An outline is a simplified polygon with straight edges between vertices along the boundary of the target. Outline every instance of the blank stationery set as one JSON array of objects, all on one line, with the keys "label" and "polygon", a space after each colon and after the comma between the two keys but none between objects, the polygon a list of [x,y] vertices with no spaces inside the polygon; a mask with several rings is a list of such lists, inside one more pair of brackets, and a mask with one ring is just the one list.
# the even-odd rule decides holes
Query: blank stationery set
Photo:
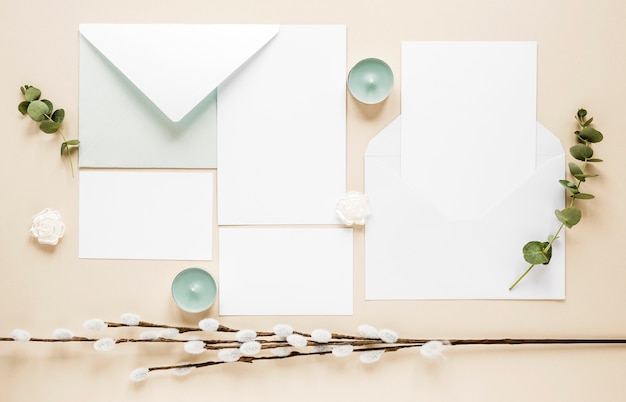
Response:
[{"label": "blank stationery set", "polygon": [[[346,28],[342,25],[180,25],[84,24],[80,26],[80,169],[79,258],[212,261],[213,234],[217,225],[219,274],[220,315],[350,315],[353,311],[353,229],[342,227],[334,211],[336,202],[346,191]],[[536,44],[528,42],[406,42],[402,48],[402,114],[370,142],[365,157],[365,192],[370,198],[372,214],[365,227],[366,299],[449,299],[564,298],[564,242],[556,242],[550,268],[536,273],[535,283],[511,294],[506,286],[522,268],[520,248],[527,240],[554,231],[552,219],[544,215],[563,205],[563,193],[552,184],[563,174],[564,156],[559,141],[535,120]]]},{"label": "blank stationery set", "polygon": [[[80,26],[81,67],[80,78],[80,227],[79,252],[80,258],[211,260],[214,207],[216,211],[219,239],[219,314],[352,314],[352,229],[340,227],[333,208],[337,199],[345,193],[346,167],[345,104],[346,36],[345,25],[116,25],[86,24]],[[212,205],[217,187],[217,206]]]}]

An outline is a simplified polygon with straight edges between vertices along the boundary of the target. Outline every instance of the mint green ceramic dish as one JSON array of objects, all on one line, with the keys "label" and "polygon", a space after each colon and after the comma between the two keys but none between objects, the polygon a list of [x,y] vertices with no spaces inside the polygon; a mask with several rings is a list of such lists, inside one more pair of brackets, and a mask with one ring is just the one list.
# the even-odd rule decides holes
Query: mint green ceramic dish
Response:
[{"label": "mint green ceramic dish", "polygon": [[381,60],[376,58],[368,58],[360,61],[352,68],[348,76],[347,85],[350,92],[355,99],[364,104],[374,104],[379,103],[388,97],[392,89],[394,81],[393,73],[388,64]]},{"label": "mint green ceramic dish", "polygon": [[184,270],[177,274],[172,283],[172,295],[176,303],[182,310],[193,313],[201,312],[206,310],[214,303],[217,292],[217,285],[211,274],[201,268],[191,267]]}]

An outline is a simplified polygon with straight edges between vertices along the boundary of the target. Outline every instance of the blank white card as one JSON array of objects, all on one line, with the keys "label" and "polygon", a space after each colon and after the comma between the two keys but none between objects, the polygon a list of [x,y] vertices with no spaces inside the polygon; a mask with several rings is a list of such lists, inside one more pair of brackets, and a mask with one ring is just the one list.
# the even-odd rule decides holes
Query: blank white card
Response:
[{"label": "blank white card", "polygon": [[127,259],[194,260],[212,260],[213,202],[213,171],[136,171],[80,170],[79,208],[79,258]]},{"label": "blank white card", "polygon": [[219,315],[351,315],[353,311],[353,243],[352,228],[313,228],[221,227],[219,246],[220,269],[219,278]]}]

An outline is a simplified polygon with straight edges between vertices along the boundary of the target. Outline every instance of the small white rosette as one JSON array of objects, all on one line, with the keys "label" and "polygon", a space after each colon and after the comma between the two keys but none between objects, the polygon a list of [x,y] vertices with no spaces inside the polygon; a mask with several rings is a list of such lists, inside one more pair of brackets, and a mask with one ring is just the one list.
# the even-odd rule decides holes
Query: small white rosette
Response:
[{"label": "small white rosette", "polygon": [[343,197],[339,199],[336,205],[336,213],[343,223],[350,226],[355,225],[364,225],[371,212],[369,204],[369,200],[368,196],[356,191],[351,191],[346,193]]},{"label": "small white rosette", "polygon": [[39,244],[56,245],[61,237],[62,238],[65,230],[65,226],[61,219],[60,214],[56,211],[51,210],[49,207],[32,217],[33,222],[30,231],[30,235],[38,240]]}]

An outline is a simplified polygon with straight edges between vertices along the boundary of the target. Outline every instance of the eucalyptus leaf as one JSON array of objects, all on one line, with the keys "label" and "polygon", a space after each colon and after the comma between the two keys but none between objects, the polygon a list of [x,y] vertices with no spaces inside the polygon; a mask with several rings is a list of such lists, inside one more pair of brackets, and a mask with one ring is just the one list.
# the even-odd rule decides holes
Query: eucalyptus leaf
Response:
[{"label": "eucalyptus leaf", "polygon": [[71,139],[73,140],[69,140],[65,142],[67,145],[76,146],[80,144],[80,141],[77,139]]},{"label": "eucalyptus leaf", "polygon": [[53,109],[53,105],[52,102],[46,99],[41,99],[41,101],[45,103],[48,107],[48,112],[46,113],[48,116],[52,113]]},{"label": "eucalyptus leaf", "polygon": [[41,95],[41,91],[38,89],[34,87],[29,87],[24,91],[24,96],[25,100],[31,102],[39,99]]},{"label": "eucalyptus leaf", "polygon": [[29,101],[23,101],[18,105],[18,109],[21,114],[24,115],[27,113],[27,109],[30,103]]},{"label": "eucalyptus leaf", "polygon": [[571,147],[570,148],[570,154],[576,159],[581,161],[585,161],[592,157],[593,155],[593,150],[589,146],[582,144],[577,144]]},{"label": "eucalyptus leaf", "polygon": [[598,158],[590,158],[585,161],[587,162],[603,162],[603,160]]},{"label": "eucalyptus leaf", "polygon": [[582,125],[583,127],[587,127],[593,122],[593,118],[592,116],[589,120],[585,121]]},{"label": "eucalyptus leaf", "polygon": [[57,132],[60,126],[60,124],[51,120],[45,120],[40,123],[40,128],[44,133],[51,134]]},{"label": "eucalyptus leaf", "polygon": [[36,100],[30,103],[27,108],[27,113],[33,120],[38,121],[42,121],[45,117],[48,112],[48,105],[42,101]]},{"label": "eucalyptus leaf", "polygon": [[576,184],[570,181],[566,180],[559,180],[559,183],[569,191],[574,192],[572,193],[577,193],[579,192],[578,187]]},{"label": "eucalyptus leaf", "polygon": [[585,141],[592,143],[597,143],[602,141],[603,140],[603,136],[601,132],[591,127],[586,126],[579,132],[578,136]]},{"label": "eucalyptus leaf", "polygon": [[[551,248],[552,247],[548,248],[549,242],[530,241],[523,248],[523,254],[525,261],[531,264],[537,265],[538,264],[548,264],[551,258],[552,252]],[[547,248],[549,249],[545,252],[543,251]]]},{"label": "eucalyptus leaf", "polygon": [[64,153],[68,146],[66,142],[63,142],[61,145],[61,155],[62,157]]},{"label": "eucalyptus leaf", "polygon": [[25,94],[27,88],[28,90],[29,86],[27,85],[20,87],[20,90],[23,95]]},{"label": "eucalyptus leaf", "polygon": [[577,112],[577,116],[582,119],[587,115],[587,111],[586,110],[581,108]]},{"label": "eucalyptus leaf", "polygon": [[570,228],[580,222],[582,215],[581,211],[577,208],[573,207],[568,207],[562,210],[556,210],[555,213],[556,216],[562,224],[563,223],[566,227]]},{"label": "eucalyptus leaf", "polygon": [[64,109],[59,109],[55,111],[54,112],[51,117],[52,120],[60,124],[61,124],[64,119],[65,114]]},{"label": "eucalyptus leaf", "polygon": [[568,164],[569,170],[572,175],[577,178],[579,178],[575,176],[584,174],[584,173],[580,167],[576,164],[572,162],[571,162],[569,163]]},{"label": "eucalyptus leaf", "polygon": [[595,197],[594,195],[586,193],[579,193],[571,195],[573,198],[578,199],[585,200],[594,199]]},{"label": "eucalyptus leaf", "polygon": [[581,175],[576,175],[575,177],[580,180],[584,182],[586,178],[595,177],[600,176],[597,174],[579,174]]}]

